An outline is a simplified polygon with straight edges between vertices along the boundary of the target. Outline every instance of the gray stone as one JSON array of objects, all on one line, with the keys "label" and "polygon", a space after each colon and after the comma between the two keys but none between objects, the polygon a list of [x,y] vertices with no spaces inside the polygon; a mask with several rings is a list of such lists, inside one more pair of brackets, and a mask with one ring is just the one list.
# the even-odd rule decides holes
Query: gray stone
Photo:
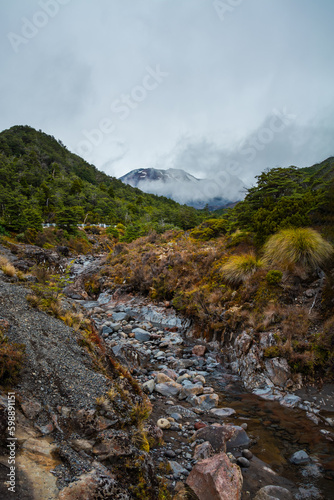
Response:
[{"label": "gray stone", "polygon": [[173,461],[169,461],[169,464],[172,470],[174,476],[179,477],[180,477],[181,474],[186,474],[187,472],[187,471],[182,465],[177,462]]},{"label": "gray stone", "polygon": [[228,417],[236,413],[234,409],[230,408],[214,408],[210,410],[210,414],[211,413],[216,416],[219,417],[223,418]]},{"label": "gray stone", "polygon": [[290,462],[296,465],[300,465],[307,464],[310,460],[310,458],[307,453],[303,450],[299,450],[292,455],[290,459]]},{"label": "gray stone", "polygon": [[254,498],[254,500],[293,500],[293,496],[290,492],[290,491],[285,488],[278,486],[271,485],[267,485],[259,490]]},{"label": "gray stone", "polygon": [[113,329],[108,326],[103,326],[102,330],[102,334],[103,336],[107,336],[112,333],[113,333]]},{"label": "gray stone", "polygon": [[194,406],[198,407],[200,409],[205,410],[209,410],[217,405],[219,401],[219,396],[216,394],[203,394],[205,395],[197,396],[191,396],[186,400],[188,401]]},{"label": "gray stone", "polygon": [[203,386],[200,384],[189,384],[185,385],[184,385],[180,391],[178,398],[181,400],[185,399],[190,396],[202,394],[203,392]]},{"label": "gray stone", "polygon": [[250,463],[248,459],[244,457],[238,457],[236,461],[237,464],[242,467],[246,468],[250,467]]},{"label": "gray stone", "polygon": [[144,391],[151,394],[154,390],[155,386],[155,383],[153,379],[151,379],[143,384],[143,386],[142,386]]},{"label": "gray stone", "polygon": [[194,459],[197,460],[201,460],[206,459],[213,455],[214,451],[210,443],[211,442],[206,441],[196,446],[194,452]]},{"label": "gray stone", "polygon": [[143,342],[148,341],[152,338],[151,337],[150,333],[145,330],[141,328],[136,328],[132,330],[135,335],[136,340]]},{"label": "gray stone", "polygon": [[182,387],[181,385],[176,383],[177,382],[168,382],[164,383],[156,384],[155,389],[156,392],[158,392],[164,396],[169,397],[178,395]]},{"label": "gray stone", "polygon": [[123,320],[128,321],[130,318],[129,314],[125,312],[116,312],[112,314],[112,317],[114,322],[118,322],[123,321]]},{"label": "gray stone", "polygon": [[267,373],[269,378],[273,384],[280,387],[284,387],[287,381],[291,375],[291,371],[287,361],[285,358],[274,358],[265,360],[265,365]]},{"label": "gray stone", "polygon": [[107,304],[111,299],[111,295],[105,292],[101,294],[100,294],[97,300],[97,301],[100,306],[103,305]]}]

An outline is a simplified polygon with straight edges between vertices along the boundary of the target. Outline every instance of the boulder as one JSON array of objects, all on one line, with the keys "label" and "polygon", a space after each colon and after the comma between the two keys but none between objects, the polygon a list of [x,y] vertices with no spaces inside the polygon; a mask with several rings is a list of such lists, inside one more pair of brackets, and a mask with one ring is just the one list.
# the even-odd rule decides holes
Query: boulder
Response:
[{"label": "boulder", "polygon": [[155,391],[167,397],[174,396],[178,395],[178,394],[182,388],[182,386],[173,381],[164,383],[156,384],[155,387]]},{"label": "boulder", "polygon": [[266,359],[265,364],[266,369],[268,376],[271,381],[275,386],[284,387],[286,383],[291,376],[291,371],[287,361],[285,358],[273,358],[271,359]]},{"label": "boulder", "polygon": [[197,496],[201,500],[240,500],[241,498],[243,479],[240,468],[231,462],[225,453],[221,453],[197,463],[188,476],[186,483]]},{"label": "boulder", "polygon": [[183,386],[180,392],[178,397],[180,401],[181,400],[188,398],[190,396],[201,394],[203,393],[203,386],[200,384],[192,384],[184,386]]},{"label": "boulder", "polygon": [[150,393],[150,394],[154,391],[155,385],[155,383],[153,379],[151,379],[143,384],[143,389],[146,393]]},{"label": "boulder", "polygon": [[293,497],[289,490],[285,488],[278,486],[271,485],[267,485],[259,490],[254,498],[254,500],[293,500]]},{"label": "boulder", "polygon": [[234,448],[247,447],[251,441],[242,427],[231,425],[225,424],[227,425],[211,425],[204,428],[198,430],[193,437],[193,439],[204,439],[205,441],[209,441],[215,451],[215,452],[226,451],[230,451],[234,449]]},{"label": "boulder", "polygon": [[187,400],[194,406],[195,406],[203,410],[209,410],[217,405],[219,401],[219,396],[216,394],[204,394],[200,396],[189,396]]}]

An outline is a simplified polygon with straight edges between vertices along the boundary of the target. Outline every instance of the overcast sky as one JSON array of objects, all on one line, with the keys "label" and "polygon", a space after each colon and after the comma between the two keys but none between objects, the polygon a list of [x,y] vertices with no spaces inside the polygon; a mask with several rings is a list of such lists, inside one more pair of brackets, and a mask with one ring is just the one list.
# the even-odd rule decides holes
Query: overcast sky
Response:
[{"label": "overcast sky", "polygon": [[247,184],[253,183],[254,176],[266,168],[292,165],[309,166],[334,154],[334,69],[333,58],[334,36],[334,0],[31,0],[0,0],[1,52],[1,89],[0,130],[19,124],[32,126],[60,139],[70,149],[109,174],[118,177],[133,169],[142,167],[181,168],[200,178],[236,175]]}]

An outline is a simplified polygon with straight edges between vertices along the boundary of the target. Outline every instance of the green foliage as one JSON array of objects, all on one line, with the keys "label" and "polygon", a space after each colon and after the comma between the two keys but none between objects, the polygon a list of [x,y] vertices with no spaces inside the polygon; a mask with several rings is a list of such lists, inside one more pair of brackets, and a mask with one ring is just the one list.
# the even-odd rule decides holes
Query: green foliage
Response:
[{"label": "green foliage", "polygon": [[8,338],[5,334],[2,327],[0,330],[0,385],[11,385],[16,383],[19,375],[22,364],[24,359],[25,349],[25,344],[10,343]]},{"label": "green foliage", "polygon": [[41,231],[41,221],[56,223],[72,235],[77,222],[94,224],[103,223],[113,225],[121,223],[126,227],[130,226],[125,241],[131,241],[133,237],[146,234],[153,230],[162,232],[170,227],[177,227],[183,229],[191,229],[202,222],[207,216],[205,212],[196,210],[191,207],[182,206],[170,199],[145,193],[101,172],[78,156],[68,151],[62,143],[53,137],[26,126],[16,126],[0,133],[0,222],[5,229],[22,234],[27,228]]},{"label": "green foliage", "polygon": [[283,230],[276,234],[270,237],[264,247],[264,262],[269,265],[275,264],[284,268],[288,268],[292,266],[299,266],[306,270],[313,270],[324,264],[333,253],[333,247],[316,231],[310,228],[293,228]]},{"label": "green foliage", "polygon": [[259,269],[262,267],[262,263],[252,252],[247,254],[239,255],[232,255],[221,267],[221,272],[223,277],[226,282],[232,285],[238,285],[245,281],[255,273]]},{"label": "green foliage", "polygon": [[265,278],[268,285],[275,286],[280,284],[283,276],[283,273],[280,271],[276,270],[272,270],[267,273],[266,278]]},{"label": "green foliage", "polygon": [[200,225],[191,231],[190,236],[196,239],[205,241],[219,236],[226,233],[226,221],[223,219],[208,219],[203,221]]}]

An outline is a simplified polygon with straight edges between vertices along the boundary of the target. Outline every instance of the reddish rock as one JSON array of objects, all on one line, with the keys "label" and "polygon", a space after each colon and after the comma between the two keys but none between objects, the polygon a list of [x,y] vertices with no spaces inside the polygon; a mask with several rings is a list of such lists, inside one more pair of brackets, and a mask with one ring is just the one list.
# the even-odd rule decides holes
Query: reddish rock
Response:
[{"label": "reddish rock", "polygon": [[206,346],[200,345],[195,345],[192,350],[192,354],[198,356],[204,356],[207,350]]},{"label": "reddish rock", "polygon": [[207,426],[205,423],[201,422],[196,422],[194,425],[195,430],[198,430]]},{"label": "reddish rock", "polygon": [[28,419],[34,419],[40,412],[42,408],[41,404],[39,402],[32,400],[31,400],[24,403],[22,403],[21,407],[24,414]]},{"label": "reddish rock", "polygon": [[243,482],[243,478],[239,467],[231,463],[229,459],[225,453],[221,453],[197,463],[188,477],[186,483],[197,496],[201,500],[240,500]]}]

